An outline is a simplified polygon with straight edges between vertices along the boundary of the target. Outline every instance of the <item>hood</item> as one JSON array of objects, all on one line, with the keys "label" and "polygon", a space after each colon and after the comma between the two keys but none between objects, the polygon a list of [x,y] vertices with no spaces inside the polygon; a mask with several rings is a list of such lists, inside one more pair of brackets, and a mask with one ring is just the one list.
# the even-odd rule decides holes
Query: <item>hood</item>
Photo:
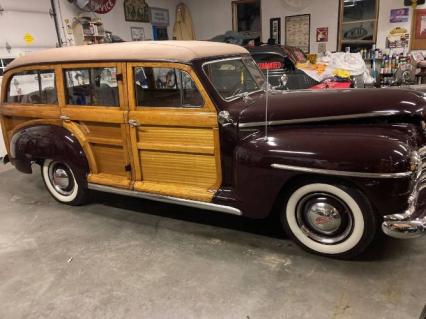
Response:
[{"label": "hood", "polygon": [[[350,89],[345,90],[301,91],[287,92],[274,91],[269,94],[268,119],[269,125],[276,125],[295,124],[336,121],[340,122],[357,119],[367,119],[389,117],[401,117],[422,120],[426,99],[424,93],[409,89]],[[262,94],[254,98],[252,102],[248,103],[240,114],[239,127],[253,127],[265,124],[265,116],[266,94]]]}]

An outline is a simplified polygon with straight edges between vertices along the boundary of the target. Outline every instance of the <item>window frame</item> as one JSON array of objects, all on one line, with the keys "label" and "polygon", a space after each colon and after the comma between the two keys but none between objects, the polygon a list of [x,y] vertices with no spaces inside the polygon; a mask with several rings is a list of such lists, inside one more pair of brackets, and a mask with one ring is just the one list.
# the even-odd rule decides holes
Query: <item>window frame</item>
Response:
[{"label": "window frame", "polygon": [[[125,76],[123,70],[124,68],[120,62],[114,63],[116,62],[106,63],[101,62],[97,63],[78,63],[60,64],[60,78],[62,94],[63,104],[63,108],[80,109],[108,110],[113,111],[127,111],[126,101],[123,83]],[[92,105],[82,105],[68,104],[67,101],[67,93],[66,95],[67,85],[65,75],[66,71],[70,70],[70,71],[78,69],[94,69],[98,68],[116,68],[116,75],[121,74],[123,79],[117,79],[118,99],[118,106]]]},{"label": "window frame", "polygon": [[[344,22],[344,0],[339,0],[339,10],[338,33],[338,51],[343,49],[343,46],[355,47],[368,45],[376,43],[378,34],[378,26],[380,14],[380,0],[375,0],[375,18],[373,19],[360,20],[349,22]],[[370,22],[374,23],[373,40],[343,40],[343,25],[360,23],[361,22]]]},{"label": "window frame", "polygon": [[[137,100],[136,83],[133,79],[132,87],[133,85],[134,93],[135,105],[136,109],[145,108],[157,108],[161,109],[165,108],[194,109],[202,109],[205,103],[205,100],[190,73],[184,70],[180,69],[176,67],[162,66],[158,66],[154,67],[150,66],[136,66],[131,69],[134,76],[136,74],[135,69],[139,68],[140,69],[150,68],[154,70],[155,69],[159,69],[174,70],[176,77],[176,70],[180,72],[180,81],[184,80],[183,79],[183,73],[186,73],[194,84],[195,88],[200,96],[202,100],[201,104],[197,105],[186,105],[182,102],[184,102],[184,96],[183,94],[185,90],[182,86],[179,87],[177,82],[178,78],[175,79],[176,91],[179,91],[179,100],[180,106],[158,106],[150,105],[146,106],[142,105],[138,105]],[[161,88],[155,88],[160,91],[161,91]],[[145,70],[144,71],[146,74]]]},{"label": "window frame", "polygon": [[[204,67],[207,65],[212,64],[219,62],[229,61],[234,60],[240,60],[244,63],[243,59],[248,57],[247,56],[241,56],[237,57],[233,57],[217,59],[208,61],[203,63],[201,67],[205,77],[206,77],[209,82],[213,88],[215,93],[218,95],[221,100],[227,103],[229,103],[243,98],[240,96],[232,96],[228,98],[224,98],[221,93],[217,90],[214,84],[207,73]],[[264,89],[258,88],[260,89],[250,92],[248,92],[248,96],[264,91]],[[254,63],[255,63],[259,70],[259,72],[263,74],[262,70],[258,67],[257,63],[256,63],[253,58]],[[252,57],[250,56],[249,56],[250,59]]]},{"label": "window frame", "polygon": [[[195,112],[206,111],[212,111],[217,112],[215,107],[196,73],[190,65],[176,62],[150,62],[131,62],[127,63],[127,76],[129,104],[129,111],[143,111],[145,110],[150,111],[183,111]],[[193,107],[187,107],[165,106],[161,107],[155,106],[136,106],[135,78],[134,69],[138,67],[165,68],[174,68],[187,73],[194,83],[203,100],[203,104],[201,106]]]},{"label": "window frame", "polygon": [[[45,65],[43,66],[39,65],[37,66],[32,66],[22,67],[7,71],[3,77],[1,103],[6,106],[11,105],[25,107],[33,106],[42,107],[53,107],[58,108],[60,104],[60,88],[58,85],[58,80],[57,67],[54,65]],[[26,72],[35,72],[47,72],[49,71],[54,74],[55,78],[54,81],[55,85],[56,97],[56,103],[26,103],[8,102],[9,93],[9,89],[11,84],[12,79],[16,76]],[[40,90],[41,83],[40,78],[38,82]]]}]

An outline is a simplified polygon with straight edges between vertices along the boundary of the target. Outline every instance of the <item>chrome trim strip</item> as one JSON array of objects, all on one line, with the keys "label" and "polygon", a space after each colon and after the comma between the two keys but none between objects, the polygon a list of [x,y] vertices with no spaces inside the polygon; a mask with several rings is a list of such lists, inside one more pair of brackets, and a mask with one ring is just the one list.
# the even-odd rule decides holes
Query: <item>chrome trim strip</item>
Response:
[{"label": "chrome trim strip", "polygon": [[[341,115],[322,117],[304,118],[298,119],[284,120],[272,121],[268,121],[267,125],[281,125],[294,124],[309,123],[325,121],[332,121],[348,119],[357,119],[374,117],[381,116],[390,116],[399,113],[398,111],[385,111],[381,112],[376,112],[353,114],[345,115]],[[242,128],[261,126],[265,126],[265,121],[260,122],[255,122],[239,123],[239,127]]]},{"label": "chrome trim strip", "polygon": [[359,172],[343,171],[323,169],[311,168],[295,166],[278,164],[271,164],[272,169],[273,168],[285,170],[296,171],[310,173],[338,176],[356,177],[367,178],[402,178],[411,176],[414,173],[410,172],[390,173],[371,173]]},{"label": "chrome trim strip", "polygon": [[218,212],[241,216],[242,214],[240,210],[236,208],[228,206],[221,205],[210,203],[201,202],[192,200],[178,198],[174,197],[135,191],[123,189],[107,186],[96,184],[89,183],[88,186],[89,189],[99,191],[106,192],[114,194],[123,195],[139,198],[157,201],[167,203],[181,205],[201,209],[205,209]]}]

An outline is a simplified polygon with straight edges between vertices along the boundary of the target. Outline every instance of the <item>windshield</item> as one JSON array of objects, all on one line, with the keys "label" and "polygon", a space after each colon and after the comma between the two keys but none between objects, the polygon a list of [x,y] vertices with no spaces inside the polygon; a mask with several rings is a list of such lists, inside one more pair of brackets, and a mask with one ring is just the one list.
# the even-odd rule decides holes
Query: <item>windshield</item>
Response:
[{"label": "windshield", "polygon": [[265,83],[265,79],[263,74],[259,69],[255,62],[250,58],[243,59],[240,58],[236,59],[222,60],[205,64],[204,67],[204,71],[219,94],[226,100],[228,100],[246,93],[249,93],[262,90]]}]

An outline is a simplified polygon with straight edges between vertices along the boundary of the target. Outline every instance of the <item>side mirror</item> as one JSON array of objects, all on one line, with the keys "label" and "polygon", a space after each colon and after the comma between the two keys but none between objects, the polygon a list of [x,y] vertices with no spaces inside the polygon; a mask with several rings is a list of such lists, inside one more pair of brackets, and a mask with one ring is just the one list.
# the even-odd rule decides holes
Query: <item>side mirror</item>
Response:
[{"label": "side mirror", "polygon": [[231,117],[230,113],[227,111],[220,111],[218,115],[218,120],[219,124],[223,126],[224,127],[231,125],[235,124],[234,123],[233,119]]},{"label": "side mirror", "polygon": [[283,74],[280,79],[280,86],[282,87],[286,87],[288,82],[288,76],[287,74]]}]

